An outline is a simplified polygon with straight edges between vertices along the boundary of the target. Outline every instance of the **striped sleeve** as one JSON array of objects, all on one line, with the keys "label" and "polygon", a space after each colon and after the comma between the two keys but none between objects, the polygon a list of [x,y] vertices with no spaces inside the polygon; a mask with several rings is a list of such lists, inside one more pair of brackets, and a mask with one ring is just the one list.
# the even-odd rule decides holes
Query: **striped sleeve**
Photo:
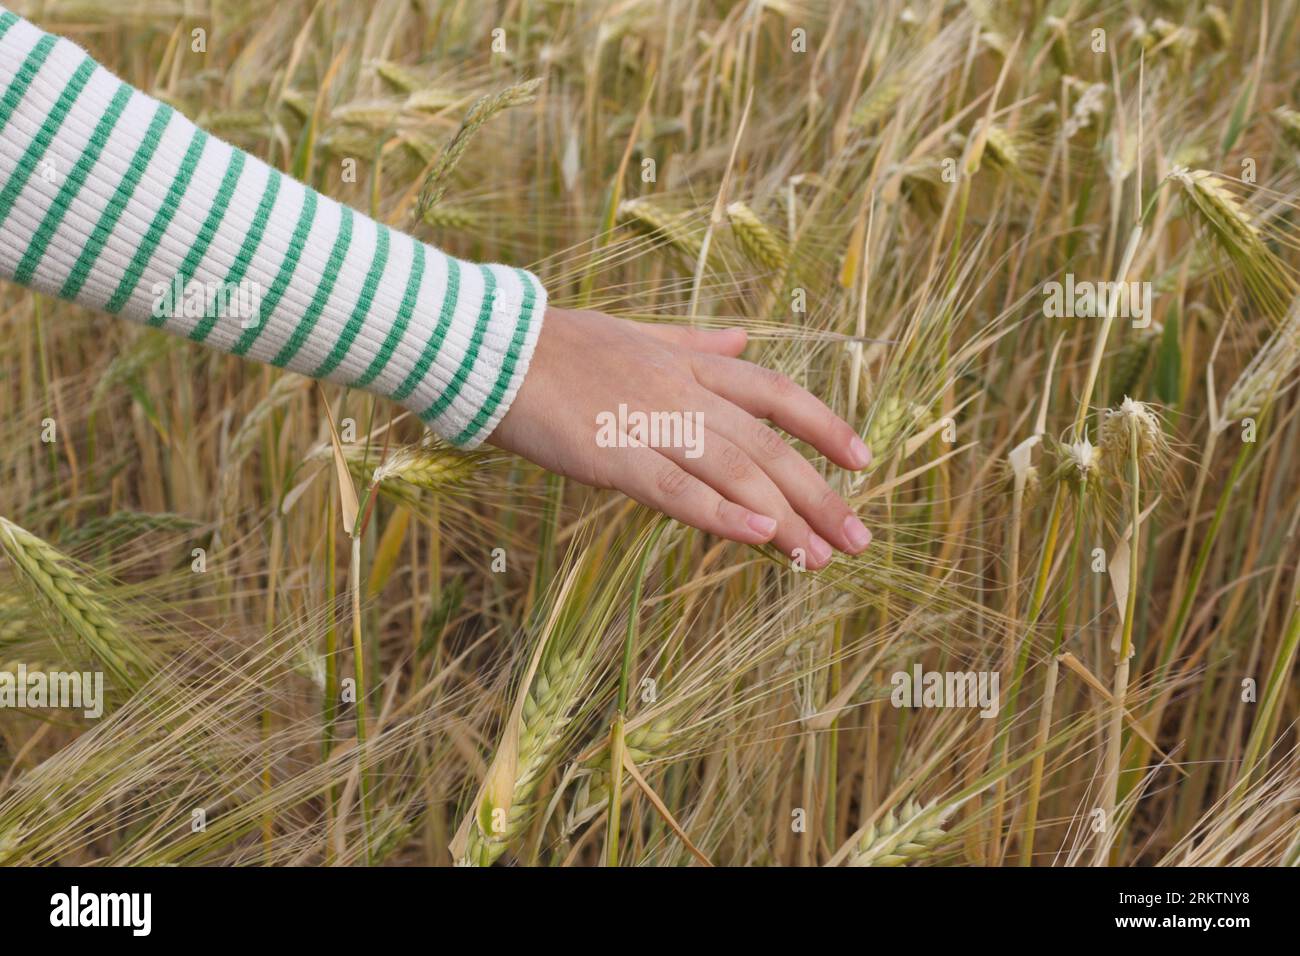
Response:
[{"label": "striped sleeve", "polygon": [[546,291],[533,273],[506,265],[464,262],[340,204],[195,126],[179,113],[115,77],[75,44],[0,8],[0,275],[31,288],[180,335],[214,348],[328,381],[381,393],[413,411],[432,430],[458,446],[473,447],[489,436],[509,408],[527,372],[546,308]]}]

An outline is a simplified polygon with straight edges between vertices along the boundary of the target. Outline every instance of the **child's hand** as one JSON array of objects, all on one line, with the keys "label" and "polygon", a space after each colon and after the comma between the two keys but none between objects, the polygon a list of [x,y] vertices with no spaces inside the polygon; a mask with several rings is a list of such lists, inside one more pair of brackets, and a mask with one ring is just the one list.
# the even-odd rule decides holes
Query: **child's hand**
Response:
[{"label": "child's hand", "polygon": [[[595,312],[549,309],[521,392],[488,441],[555,472],[592,486],[618,489],[638,501],[707,532],[745,543],[772,542],[786,554],[802,548],[809,569],[823,568],[831,558],[831,545],[850,553],[861,552],[871,540],[870,532],[808,462],[761,418],[812,444],[841,467],[860,469],[870,463],[870,453],[858,435],[819,400],[782,375],[736,358],[747,342],[744,330],[702,331],[633,322]],[[618,429],[620,404],[629,414],[680,412],[684,420],[703,425],[701,436],[683,429],[685,447],[637,447],[608,441],[610,420]]]}]

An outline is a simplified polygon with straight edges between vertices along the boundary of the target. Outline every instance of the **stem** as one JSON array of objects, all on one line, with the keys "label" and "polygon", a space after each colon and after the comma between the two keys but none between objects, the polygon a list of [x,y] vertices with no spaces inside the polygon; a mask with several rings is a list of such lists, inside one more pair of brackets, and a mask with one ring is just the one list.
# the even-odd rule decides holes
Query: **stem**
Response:
[{"label": "stem", "polygon": [[1274,658],[1274,662],[1243,757],[1233,798],[1234,807],[1244,796],[1261,758],[1266,738],[1275,735],[1276,716],[1287,691],[1300,642],[1300,571],[1297,571],[1293,585],[1288,626]]},{"label": "stem", "polygon": [[368,776],[365,765],[365,753],[367,737],[366,700],[366,685],[360,606],[361,579],[361,542],[359,530],[351,537],[351,561],[349,587],[351,594],[352,639],[354,660],[357,700],[356,728],[358,745],[359,790],[366,858],[370,860]]},{"label": "stem", "polygon": [[1237,457],[1219,499],[1214,516],[1207,531],[1182,598],[1174,625],[1162,649],[1159,664],[1161,672],[1168,666],[1182,638],[1201,579],[1207,566],[1219,530],[1226,515],[1229,499],[1236,486],[1252,445],[1246,442]]},{"label": "stem", "polygon": [[[1074,426],[1075,441],[1079,441],[1083,438],[1088,411],[1106,345],[1118,306],[1114,296],[1108,302],[1104,321],[1096,340],[1083,391],[1081,393]],[[1121,285],[1126,281],[1142,232],[1141,219],[1132,229],[1118,273],[1116,285]]]},{"label": "stem", "polygon": [[[336,536],[335,523],[338,510],[336,484],[330,483],[326,516],[326,605],[325,656],[325,684],[323,698],[323,725],[321,747],[321,762],[327,761],[333,749],[335,723],[337,718],[338,690],[337,656],[338,646],[337,623],[335,610],[336,592]],[[326,791],[327,819],[328,823],[324,839],[326,865],[333,863],[333,843],[328,836],[335,817],[338,796],[337,787],[331,787]]]},{"label": "stem", "polygon": [[1044,695],[1040,710],[1035,739],[1035,755],[1032,762],[1027,799],[1027,812],[1022,841],[1020,863],[1024,867],[1032,866],[1032,861],[1045,759],[1045,749],[1049,735],[1059,670],[1059,658],[1054,654],[1049,662],[1045,678]]},{"label": "stem", "polygon": [[1123,715],[1125,711],[1130,672],[1130,658],[1132,654],[1132,637],[1138,587],[1140,530],[1140,473],[1138,461],[1138,446],[1137,423],[1134,419],[1129,421],[1130,435],[1130,472],[1132,508],[1129,562],[1129,577],[1121,639],[1115,674],[1113,700],[1110,716],[1103,788],[1105,835],[1098,845],[1095,865],[1104,865],[1115,842],[1118,829],[1114,820],[1119,790],[1119,767],[1122,750]]},{"label": "stem", "polygon": [[611,777],[607,832],[606,863],[611,867],[618,866],[622,788],[625,720],[632,663],[635,657],[639,625],[639,613],[644,581],[657,543],[668,523],[666,519],[660,519],[650,535],[634,581],[617,696],[615,719],[611,728],[610,747],[610,767]]},{"label": "stem", "polygon": [[[1024,622],[1025,633],[1016,662],[1007,704],[1000,722],[996,747],[998,769],[1003,771],[1007,765],[1010,738],[1019,692],[1032,646],[1032,635],[1028,632],[1034,625],[1043,602],[1061,525],[1063,493],[1058,485],[1054,498],[1047,539],[1042,553],[1037,579],[1028,614]],[[1006,776],[1001,776],[996,784],[993,821],[994,827],[991,860],[996,858],[1006,791]]]},{"label": "stem", "polygon": [[1074,531],[1074,548],[1072,553],[1068,578],[1071,584],[1067,591],[1058,616],[1052,656],[1049,661],[1035,741],[1035,755],[1032,762],[1027,802],[1028,806],[1021,851],[1021,866],[1032,866],[1032,857],[1045,761],[1045,750],[1049,737],[1059,666],[1059,656],[1063,644],[1066,621],[1073,595],[1082,544],[1087,482],[1085,477],[1079,490]]}]

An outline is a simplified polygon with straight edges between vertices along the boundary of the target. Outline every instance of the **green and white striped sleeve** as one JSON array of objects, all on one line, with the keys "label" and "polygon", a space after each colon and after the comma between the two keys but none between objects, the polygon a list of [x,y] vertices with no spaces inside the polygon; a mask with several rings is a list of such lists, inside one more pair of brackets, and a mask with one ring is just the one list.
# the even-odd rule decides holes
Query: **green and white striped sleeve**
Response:
[{"label": "green and white striped sleeve", "polygon": [[413,411],[434,431],[461,447],[474,447],[490,434],[508,410],[523,380],[543,321],[547,294],[533,273],[503,265],[466,263],[340,204],[200,129],[182,115],[112,75],[75,44],[0,8],[0,275],[47,293],[154,326],[218,349],[328,381],[379,392]]}]

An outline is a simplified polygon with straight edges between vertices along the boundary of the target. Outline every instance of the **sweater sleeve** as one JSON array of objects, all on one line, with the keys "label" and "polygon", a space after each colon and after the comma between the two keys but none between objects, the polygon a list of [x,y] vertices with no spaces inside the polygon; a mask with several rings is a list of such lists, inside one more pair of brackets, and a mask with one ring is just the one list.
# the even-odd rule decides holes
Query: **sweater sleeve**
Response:
[{"label": "sweater sleeve", "polygon": [[532,273],[505,265],[464,262],[340,204],[198,128],[184,116],[119,79],[70,41],[50,34],[0,7],[0,275],[46,293],[182,335],[211,347],[325,380],[384,394],[412,411],[435,432],[461,447],[474,447],[490,434],[507,411],[525,377],[545,312],[546,292]]}]

